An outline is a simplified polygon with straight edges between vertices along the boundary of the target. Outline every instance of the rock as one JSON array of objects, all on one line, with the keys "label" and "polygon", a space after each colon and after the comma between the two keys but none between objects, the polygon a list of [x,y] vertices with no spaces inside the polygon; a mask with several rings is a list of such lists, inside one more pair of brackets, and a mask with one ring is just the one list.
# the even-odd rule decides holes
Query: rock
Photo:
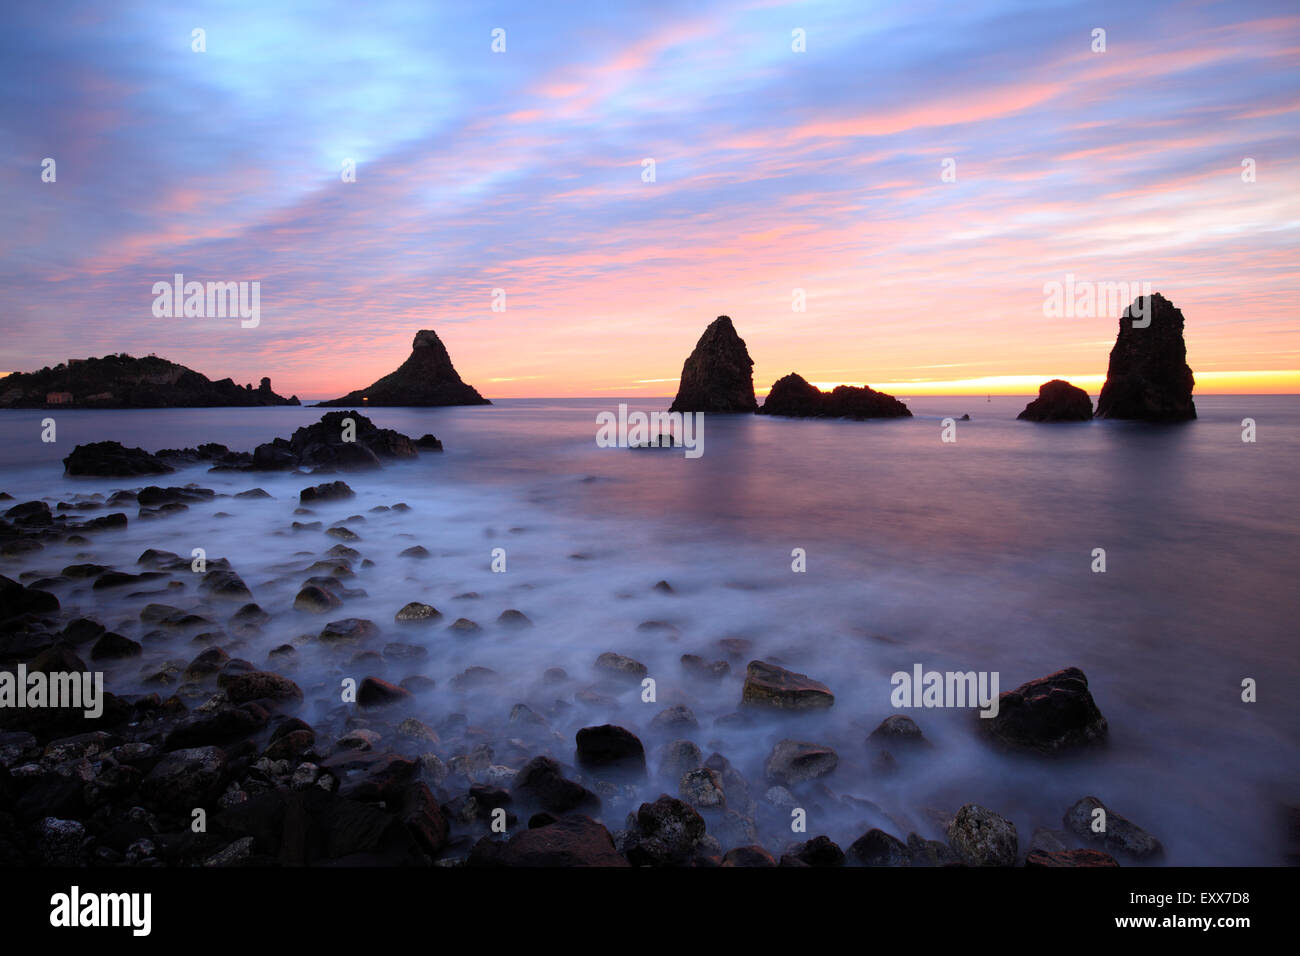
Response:
[{"label": "rock", "polygon": [[693,806],[699,808],[721,808],[726,806],[726,800],[723,788],[722,776],[718,771],[705,767],[687,770],[682,776],[679,785],[679,795]]},{"label": "rock", "polygon": [[936,867],[945,866],[959,862],[956,854],[947,844],[936,840],[928,840],[915,833],[909,833],[907,843],[910,865],[924,867]]},{"label": "rock", "polygon": [[[1137,298],[1120,317],[1118,336],[1110,354],[1107,378],[1097,401],[1096,416],[1100,418],[1133,419],[1160,422],[1175,422],[1197,418],[1193,397],[1194,376],[1186,361],[1183,313],[1159,293]],[[1145,328],[1134,328],[1134,321],[1150,322]],[[1134,320],[1134,313],[1142,315],[1142,319]]]},{"label": "rock", "polygon": [[706,834],[705,822],[698,812],[683,801],[665,794],[660,796],[654,803],[642,803],[636,814],[636,832],[627,851],[628,860],[634,865],[670,866],[685,863],[690,857]]},{"label": "rock", "polygon": [[765,775],[768,782],[772,784],[788,786],[827,775],[838,766],[838,757],[834,750],[826,746],[786,739],[776,744],[765,764]]},{"label": "rock", "polygon": [[260,487],[256,487],[245,491],[237,493],[233,496],[237,499],[248,499],[271,498],[270,494]]},{"label": "rock", "polygon": [[1070,667],[1041,678],[1030,681],[1018,688],[1000,695],[997,716],[990,718],[979,718],[979,726],[997,742],[1005,747],[1048,754],[1103,742],[1107,738],[1108,726],[1090,693],[1086,676],[1078,668]]},{"label": "rock", "polygon": [[614,725],[606,724],[579,729],[576,735],[578,764],[587,768],[618,769],[645,772],[645,754],[641,741],[628,730]]},{"label": "rock", "polygon": [[344,482],[340,480],[305,488],[300,491],[300,504],[304,505],[327,501],[345,500],[355,497],[355,492]]},{"label": "rock", "polygon": [[665,745],[662,751],[659,774],[667,780],[680,781],[684,774],[703,765],[703,755],[699,747],[690,740],[680,739]]},{"label": "rock", "polygon": [[442,616],[436,609],[429,605],[418,602],[410,602],[401,608],[395,615],[395,621],[406,623],[432,622]]},{"label": "rock", "polygon": [[774,382],[759,414],[792,417],[820,417],[862,419],[888,417],[911,417],[911,413],[905,404],[890,395],[865,387],[841,385],[828,393],[820,390],[795,373],[791,373]]},{"label": "rock", "polygon": [[42,861],[45,865],[68,867],[85,865],[86,859],[86,831],[84,825],[78,821],[47,817],[40,821],[39,847]]},{"label": "rock", "polygon": [[764,848],[758,845],[748,845],[733,848],[724,855],[721,865],[723,867],[776,867],[777,863],[774,857]]},{"label": "rock", "polygon": [[141,791],[145,797],[167,809],[188,816],[193,808],[204,806],[220,793],[226,771],[226,758],[224,752],[216,745],[178,750],[164,754],[141,782]]},{"label": "rock", "polygon": [[[1107,807],[1096,797],[1086,796],[1065,812],[1064,825],[1069,831],[1086,840],[1103,845],[1107,850],[1137,859],[1146,859],[1158,857],[1164,853],[1161,843],[1136,824]],[[1093,821],[1102,819],[1095,811],[1104,811],[1105,830],[1099,833],[1093,831]]]},{"label": "rock", "polygon": [[680,657],[680,662],[684,671],[692,677],[710,680],[720,680],[730,674],[730,663],[724,660],[708,661],[699,655],[691,654],[685,654]]},{"label": "rock", "polygon": [[554,759],[544,756],[539,756],[532,759],[521,768],[512,783],[512,792],[519,796],[521,800],[537,804],[547,811],[556,814],[566,814],[579,809],[598,813],[600,806],[600,798],[583,786],[564,777],[560,766]]},{"label": "rock", "polygon": [[245,601],[252,598],[252,594],[238,574],[231,570],[225,569],[213,569],[206,572],[199,584],[200,589],[222,599]]},{"label": "rock", "polygon": [[139,448],[128,448],[115,441],[101,441],[75,447],[72,453],[63,459],[66,474],[78,476],[122,477],[142,475],[153,475],[171,473],[174,469],[160,459]]},{"label": "rock", "polygon": [[651,729],[670,732],[694,729],[699,728],[699,723],[691,709],[684,705],[678,704],[666,708],[655,715],[650,724]]},{"label": "rock", "polygon": [[960,809],[948,829],[949,843],[963,863],[973,866],[1015,866],[1018,852],[1018,840],[1015,826],[1008,820],[994,812],[973,804],[967,804]]},{"label": "rock", "polygon": [[379,406],[418,406],[491,405],[471,386],[463,382],[453,366],[447,350],[433,330],[420,330],[413,339],[411,356],[396,370],[363,389],[357,390],[335,400],[319,403],[323,407],[356,405]]},{"label": "rock", "polygon": [[400,687],[375,677],[367,677],[362,680],[357,692],[357,704],[362,707],[376,707],[387,706],[403,700],[411,696],[410,692]]},{"label": "rock", "polygon": [[431,434],[427,433],[415,440],[416,447],[422,450],[433,451],[443,451],[443,445],[441,441]]},{"label": "rock", "polygon": [[218,677],[218,686],[224,689],[231,702],[237,704],[257,700],[268,700],[276,702],[294,702],[303,700],[303,693],[296,683],[289,679],[273,672],[252,671],[250,672],[229,674],[224,673]]},{"label": "rock", "polygon": [[449,826],[436,800],[426,784],[416,782],[407,788],[398,807],[398,815],[424,852],[435,858],[441,854],[447,845]]},{"label": "rock", "polygon": [[378,627],[369,619],[347,618],[329,622],[320,633],[319,640],[324,643],[341,643],[354,644],[374,636],[378,634]]},{"label": "rock", "polygon": [[877,828],[872,828],[854,842],[848,850],[848,856],[866,866],[881,867],[911,866],[911,854],[906,843]]},{"label": "rock", "polygon": [[782,858],[791,857],[804,865],[814,867],[831,867],[844,865],[846,857],[842,849],[825,835],[819,835],[811,840],[797,844],[789,848]]},{"label": "rock", "polygon": [[1037,399],[1029,403],[1023,411],[1017,416],[1018,420],[1045,422],[1089,421],[1093,416],[1092,402],[1085,391],[1063,380],[1055,379],[1040,386]]},{"label": "rock", "polygon": [[294,609],[311,613],[322,613],[341,606],[343,602],[334,592],[326,588],[315,585],[309,585],[302,588],[295,597],[293,604]]},{"label": "rock", "polygon": [[919,727],[912,718],[902,715],[896,714],[885,718],[877,728],[870,734],[868,739],[879,744],[894,746],[901,745],[906,746],[924,743],[925,739]]},{"label": "rock", "polygon": [[420,559],[426,559],[432,556],[426,547],[416,545],[405,549],[399,553],[398,557],[408,557]]},{"label": "rock", "polygon": [[533,623],[526,615],[515,609],[506,609],[498,617],[496,623],[501,626],[520,629],[532,627]]},{"label": "rock", "polygon": [[597,669],[622,678],[638,681],[647,676],[648,670],[645,665],[629,657],[611,652],[605,652],[598,656],[595,663]]},{"label": "rock", "polygon": [[804,710],[831,707],[834,702],[834,697],[826,686],[804,675],[761,661],[756,660],[749,663],[742,693],[742,702],[751,705],[791,710]]},{"label": "rock", "polygon": [[721,315],[708,326],[684,364],[677,394],[670,408],[671,412],[751,413],[757,410],[752,371],[753,364],[743,340],[738,336],[729,317]]},{"label": "rock", "polygon": [[267,720],[266,712],[256,707],[222,706],[207,712],[193,712],[182,719],[167,736],[163,747],[168,751],[214,745],[225,745],[252,735],[263,727]]},{"label": "rock", "polygon": [[1026,856],[1025,867],[1118,867],[1119,863],[1109,854],[1094,849],[1077,849],[1055,852],[1037,850],[1032,851]]},{"label": "rock", "polygon": [[105,632],[96,642],[92,648],[91,653],[92,660],[107,659],[120,659],[140,655],[143,651],[142,645],[135,641],[113,632]]},{"label": "rock", "polygon": [[468,860],[469,866],[514,867],[625,867],[629,864],[616,850],[612,836],[606,828],[585,815],[576,814],[558,819],[548,825],[518,832],[502,844],[484,837],[475,845]]}]

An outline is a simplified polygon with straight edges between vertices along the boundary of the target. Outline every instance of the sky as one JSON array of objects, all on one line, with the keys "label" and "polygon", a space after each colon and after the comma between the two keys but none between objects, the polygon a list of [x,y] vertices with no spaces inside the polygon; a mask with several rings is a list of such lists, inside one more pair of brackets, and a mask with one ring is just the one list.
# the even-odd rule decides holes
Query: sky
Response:
[{"label": "sky", "polygon": [[[217,378],[256,383],[265,374],[279,393],[326,399],[366,385],[406,360],[416,330],[436,329],[462,377],[488,397],[673,395],[684,358],[715,315],[730,314],[752,357],[759,394],[791,370],[820,385],[867,384],[896,393],[1033,393],[1043,380],[1065,377],[1096,394],[1118,326],[1119,309],[1045,310],[1048,283],[1123,283],[1160,292],[1182,310],[1198,392],[1300,392],[1300,6],[1292,2],[808,2],[383,2],[69,3],[9,4],[0,38],[0,289],[0,370],[31,370],[85,355],[155,353]],[[154,285],[179,273],[189,282],[259,282],[261,315],[255,328],[228,317],[155,315]]]}]

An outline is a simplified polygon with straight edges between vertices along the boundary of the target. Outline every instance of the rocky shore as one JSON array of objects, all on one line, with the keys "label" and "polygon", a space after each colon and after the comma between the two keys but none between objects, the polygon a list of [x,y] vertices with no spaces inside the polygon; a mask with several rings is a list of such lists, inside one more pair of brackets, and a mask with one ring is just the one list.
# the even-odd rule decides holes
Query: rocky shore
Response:
[{"label": "rocky shore", "polygon": [[[328,478],[350,464],[330,439],[354,413],[340,411],[284,441],[304,475],[293,501],[253,487],[228,495],[194,482],[172,486],[143,484],[55,501],[6,502],[0,525],[0,672],[51,675],[103,672],[102,713],[88,718],[82,708],[0,706],[0,864],[118,866],[364,865],[507,866],[1107,866],[1160,859],[1159,840],[1087,793],[1026,835],[995,809],[972,803],[928,810],[925,833],[891,824],[884,810],[856,795],[901,762],[934,760],[937,749],[910,716],[885,714],[859,744],[874,768],[866,781],[849,770],[861,759],[820,741],[814,720],[836,708],[836,687],[778,661],[752,658],[742,638],[682,650],[680,684],[639,729],[611,717],[619,699],[640,694],[650,670],[615,639],[583,669],[542,668],[527,691],[511,690],[495,669],[477,665],[433,677],[422,666],[435,642],[528,641],[536,613],[523,589],[519,603],[475,620],[439,610],[417,589],[384,620],[348,613],[375,583],[376,543],[366,537],[367,519],[408,518],[409,506],[397,501],[344,517],[367,473]],[[1080,670],[1069,668],[1004,693],[998,718],[977,721],[968,745],[1014,750],[1040,761],[1104,745],[1110,731]],[[265,581],[227,558],[176,553],[165,524],[187,509],[238,509],[244,502],[267,509],[271,532],[317,541]],[[160,532],[132,563],[99,560],[111,542],[141,521]],[[775,741],[759,764],[728,751],[729,727],[768,727]],[[219,472],[250,470],[255,454],[233,463],[211,446],[154,456],[189,468],[190,452]],[[814,822],[832,805],[861,814],[861,833],[837,843]],[[355,421],[368,453],[400,457],[419,444]],[[705,692],[732,695],[734,710],[709,721],[696,714]],[[672,625],[649,619],[637,631],[676,640]],[[418,544],[402,551],[403,561],[424,562],[431,552]],[[647,588],[670,600],[684,600],[669,581]],[[71,545],[76,563],[46,564]],[[1111,821],[1104,833],[1093,832],[1098,809]],[[791,828],[800,810],[809,818],[806,833]]]}]

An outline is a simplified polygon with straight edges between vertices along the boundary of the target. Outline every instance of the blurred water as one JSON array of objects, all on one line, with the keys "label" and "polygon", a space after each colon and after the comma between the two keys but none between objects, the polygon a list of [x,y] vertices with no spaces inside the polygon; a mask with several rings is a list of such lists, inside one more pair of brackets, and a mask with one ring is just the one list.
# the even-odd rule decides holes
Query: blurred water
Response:
[{"label": "blurred water", "polygon": [[[358,498],[315,508],[324,524],[360,513],[355,547],[376,564],[345,583],[369,592],[323,619],[290,609],[305,566],[337,542],[321,532],[290,532],[302,476],[210,473],[201,465],[158,480],[64,478],[59,460],[78,443],[109,438],[153,450],[215,441],[243,450],[316,420],[324,410],[296,408],[57,412],[58,442],[40,442],[41,410],[0,414],[0,491],[55,501],[142,484],[196,482],[226,495],[260,485],[271,500],[218,499],[157,522],[133,521],[127,529],[0,563],[0,573],[49,572],[80,560],[130,567],[146,547],[228,557],[275,622],[258,638],[222,642],[231,653],[264,665],[267,650],[347,615],[374,619],[389,640],[425,643],[430,655],[418,664],[366,670],[395,681],[418,670],[438,682],[420,704],[426,724],[458,711],[500,736],[513,703],[570,704],[552,718],[566,761],[579,726],[613,721],[640,733],[655,768],[657,746],[677,735],[727,755],[762,795],[762,763],[774,742],[788,736],[833,745],[841,759],[824,792],[807,796],[809,835],[825,832],[846,846],[868,825],[939,836],[932,818],[973,800],[1011,817],[1026,844],[1034,826],[1058,826],[1067,806],[1091,793],[1163,840],[1171,864],[1273,864],[1283,862],[1278,806],[1300,803],[1295,651],[1300,400],[1297,396],[1201,396],[1199,421],[1169,428],[1110,421],[1047,426],[1013,420],[1028,398],[907,398],[915,419],[872,422],[796,421],[750,416],[707,416],[702,457],[689,461],[678,451],[597,448],[595,413],[618,407],[607,400],[504,400],[491,407],[365,410],[376,423],[413,436],[434,432],[447,451],[347,479]],[[929,669],[997,671],[1003,691],[1067,665],[1082,667],[1112,731],[1108,748],[1072,761],[1050,761],[993,754],[977,739],[970,711],[909,711],[936,746],[925,754],[901,755],[893,775],[876,770],[865,736],[891,711],[889,675],[916,663]],[[742,725],[714,720],[736,711],[747,658],[775,658],[830,685],[838,700],[829,713]],[[642,704],[635,686],[607,704],[574,703],[573,690],[593,679],[592,661],[609,649],[645,662],[658,684],[658,704]],[[58,590],[61,601],[136,639],[143,601],[75,585]],[[291,674],[322,714],[351,665],[306,642]],[[717,640],[747,637],[754,647],[718,686],[685,680],[677,659],[685,652],[724,658]],[[200,649],[180,637],[110,671],[109,689],[127,693],[163,659],[191,659]],[[447,616],[429,631],[397,628],[392,614],[410,600],[427,601]],[[649,728],[653,714],[675,701],[691,705],[701,729],[670,734]],[[460,693],[448,679],[473,664],[504,674],[506,687]],[[514,633],[491,623],[511,606],[526,613],[537,627]],[[454,637],[445,626],[463,614],[486,628],[475,638]],[[966,413],[954,444],[940,442],[941,418]],[[576,681],[553,688],[539,682],[548,666],[563,666]],[[200,595],[188,581],[183,591],[152,599],[199,607]],[[1242,677],[1259,680],[1259,703],[1240,702]],[[426,562],[396,556],[417,542],[434,553]],[[491,549],[506,548],[507,573],[491,573]],[[636,629],[648,619],[670,622],[681,634]],[[1241,442],[1243,417],[1258,421],[1258,442]],[[791,573],[793,548],[806,549],[808,573]],[[1091,572],[1093,548],[1106,549],[1107,573]],[[633,408],[663,409],[665,400],[628,401]],[[411,512],[367,512],[401,500]],[[775,850],[791,834],[760,834]],[[671,787],[652,780],[643,797]],[[652,590],[664,578],[674,594]]]}]

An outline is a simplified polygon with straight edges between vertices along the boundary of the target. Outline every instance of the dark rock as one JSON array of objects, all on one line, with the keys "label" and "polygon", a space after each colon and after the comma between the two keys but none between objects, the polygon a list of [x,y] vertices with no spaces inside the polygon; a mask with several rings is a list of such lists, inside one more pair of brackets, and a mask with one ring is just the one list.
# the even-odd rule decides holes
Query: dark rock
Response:
[{"label": "dark rock", "polygon": [[1070,667],[1041,678],[1030,681],[1018,688],[1000,695],[998,714],[991,718],[979,718],[979,726],[996,741],[1006,747],[1049,754],[1072,748],[1103,742],[1107,738],[1108,726],[1090,693],[1086,676],[1078,668]]},{"label": "dark rock", "polygon": [[72,453],[63,459],[66,474],[80,476],[122,477],[127,476],[165,474],[174,471],[171,466],[140,448],[128,448],[115,441],[101,441],[75,447]]},{"label": "dark rock", "polygon": [[272,672],[253,671],[245,673],[223,674],[218,678],[218,685],[224,689],[229,699],[236,704],[257,700],[268,700],[276,702],[294,702],[303,700],[303,693],[296,683],[287,678]]},{"label": "dark rock", "polygon": [[551,813],[564,814],[577,810],[597,812],[600,806],[600,799],[585,787],[564,777],[560,765],[554,759],[544,756],[537,756],[521,767],[513,782],[512,789],[523,800],[535,803]]},{"label": "dark rock", "polygon": [[[1183,313],[1159,293],[1139,298],[1120,316],[1118,336],[1110,354],[1107,378],[1097,401],[1096,416],[1100,418],[1135,419],[1159,422],[1175,422],[1197,418],[1193,398],[1194,376],[1186,361]],[[1135,311],[1150,323],[1144,328],[1133,327]]]},{"label": "dark rock", "polygon": [[410,692],[400,687],[375,677],[365,677],[358,688],[356,703],[362,707],[383,707],[399,702],[411,696]]},{"label": "dark rock", "polygon": [[787,786],[823,776],[832,772],[838,764],[838,757],[834,750],[826,746],[786,739],[776,744],[765,764],[765,776],[769,783]]},{"label": "dark rock", "polygon": [[911,417],[911,413],[905,404],[892,396],[866,387],[842,385],[828,393],[819,390],[794,372],[774,382],[759,414],[793,417],[814,417],[847,418],[858,420],[887,417]]},{"label": "dark rock", "polygon": [[895,714],[885,718],[879,726],[870,734],[868,739],[881,744],[893,746],[901,745],[906,746],[924,743],[925,739],[919,727],[912,718],[904,715]]},{"label": "dark rock", "polygon": [[520,867],[625,867],[629,864],[615,849],[613,838],[605,827],[585,815],[576,814],[563,817],[546,826],[524,830],[515,834],[502,844],[485,838],[475,845],[468,860],[469,866]]},{"label": "dark rock", "polygon": [[410,602],[401,608],[395,615],[395,621],[405,623],[431,622],[437,620],[442,614],[429,605],[418,602]]},{"label": "dark rock", "polygon": [[834,702],[834,697],[826,686],[802,674],[790,671],[769,663],[755,660],[749,663],[742,693],[742,701],[746,704],[790,710],[804,710],[831,707]]},{"label": "dark rock", "polygon": [[614,768],[645,772],[645,753],[641,741],[628,730],[614,725],[605,725],[581,728],[576,735],[578,764],[588,768]]},{"label": "dark rock", "polygon": [[315,585],[307,585],[301,589],[295,597],[293,604],[294,609],[311,613],[323,613],[338,607],[342,605],[342,600],[330,589]]},{"label": "dark rock", "polygon": [[910,866],[911,856],[907,844],[877,828],[872,828],[852,844],[848,851],[848,855],[857,862],[867,866],[880,867]]},{"label": "dark rock", "polygon": [[1092,402],[1085,391],[1063,380],[1055,379],[1041,385],[1039,389],[1038,398],[1028,404],[1024,410],[1017,416],[1018,420],[1046,422],[1087,421],[1093,417]]},{"label": "dark rock", "polygon": [[1118,867],[1119,863],[1110,855],[1101,851],[1090,849],[1078,849],[1055,852],[1049,852],[1038,850],[1032,851],[1026,856],[1025,867]]},{"label": "dark rock", "polygon": [[790,856],[811,867],[831,867],[844,865],[846,857],[842,849],[825,835],[819,836],[790,848],[785,855]]},{"label": "dark rock", "polygon": [[343,500],[355,497],[355,492],[344,482],[339,480],[302,489],[300,493],[300,504],[306,504],[326,501]]},{"label": "dark rock", "polygon": [[91,653],[92,660],[107,659],[118,659],[140,655],[143,651],[142,645],[135,641],[113,632],[105,632],[96,642],[92,648]]},{"label": "dark rock", "polygon": [[723,867],[776,867],[777,863],[774,857],[764,847],[757,845],[750,845],[733,848],[724,855],[721,865]]},{"label": "dark rock", "polygon": [[754,392],[752,368],[753,364],[743,340],[738,336],[729,317],[721,315],[709,325],[684,363],[677,394],[670,408],[671,412],[752,413],[758,409]]},{"label": "dark rock", "polygon": [[696,810],[683,801],[665,794],[660,796],[654,803],[642,803],[636,814],[636,831],[627,850],[628,861],[635,865],[669,866],[685,864],[706,834],[705,821]]},{"label": "dark rock", "polygon": [[212,746],[177,750],[164,755],[142,781],[141,790],[146,797],[167,809],[186,815],[194,808],[203,806],[219,794],[226,775],[226,756],[220,748]]},{"label": "dark rock", "polygon": [[962,862],[972,866],[1015,866],[1018,851],[1018,840],[1016,828],[1010,821],[992,811],[973,804],[967,804],[960,809],[947,830],[950,844]]},{"label": "dark rock", "polygon": [[356,405],[379,406],[421,406],[482,405],[491,404],[472,387],[463,382],[453,366],[445,347],[433,330],[421,330],[414,337],[411,356],[398,369],[367,387],[350,393],[336,400],[319,403],[323,407]]},{"label": "dark rock", "polygon": [[[1164,853],[1160,842],[1140,827],[1116,812],[1109,809],[1096,797],[1089,796],[1080,800],[1067,811],[1064,817],[1064,824],[1067,829],[1083,839],[1100,844],[1113,853],[1122,854],[1135,859],[1147,859],[1159,857]],[[1093,832],[1094,815],[1099,820],[1098,809],[1104,812],[1105,829],[1101,832]]]},{"label": "dark rock", "polygon": [[649,673],[645,665],[629,657],[611,652],[606,652],[599,655],[595,663],[596,668],[621,678],[639,681]]}]

